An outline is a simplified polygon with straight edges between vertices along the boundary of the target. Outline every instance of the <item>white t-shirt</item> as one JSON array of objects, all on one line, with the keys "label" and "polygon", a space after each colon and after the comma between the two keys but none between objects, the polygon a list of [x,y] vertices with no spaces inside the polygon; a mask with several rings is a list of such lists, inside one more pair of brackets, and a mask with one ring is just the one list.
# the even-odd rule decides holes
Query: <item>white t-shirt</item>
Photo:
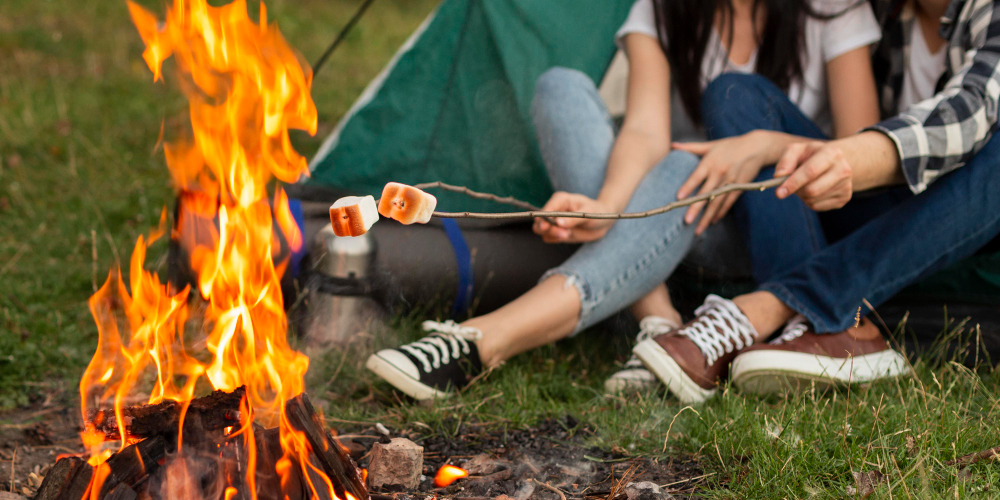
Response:
[{"label": "white t-shirt", "polygon": [[904,110],[918,103],[935,95],[935,88],[938,81],[946,69],[946,45],[942,46],[937,53],[931,53],[919,23],[915,21],[912,24],[911,40],[909,56],[905,70],[903,84],[900,96],[899,109]]},{"label": "white t-shirt", "polygon": [[[877,42],[881,37],[881,30],[868,2],[862,2],[833,19],[823,20],[807,16],[805,23],[803,66],[803,80],[790,83],[788,94],[792,101],[827,134],[832,134],[832,118],[830,114],[825,63],[847,52]],[[708,41],[702,66],[701,85],[702,90],[717,76],[726,72],[753,73],[756,65],[757,53],[756,48],[746,64],[736,65],[731,60],[715,29],[713,29]],[[639,33],[658,39],[652,0],[637,0],[631,9],[630,14],[616,35],[616,41],[621,48],[623,37],[628,34]],[[683,107],[678,92],[672,91],[671,118],[672,139],[678,141],[696,141],[705,139],[704,131],[695,126]],[[838,12],[856,3],[855,0],[814,0],[814,5],[819,12],[828,13]]]}]

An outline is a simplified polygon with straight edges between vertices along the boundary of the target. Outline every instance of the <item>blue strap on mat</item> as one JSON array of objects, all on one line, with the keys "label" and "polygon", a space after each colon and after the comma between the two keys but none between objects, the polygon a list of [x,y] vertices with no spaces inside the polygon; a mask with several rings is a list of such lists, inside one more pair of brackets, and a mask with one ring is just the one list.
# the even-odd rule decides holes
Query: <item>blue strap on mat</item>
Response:
[{"label": "blue strap on mat", "polygon": [[463,234],[456,221],[452,219],[442,219],[442,224],[454,252],[458,271],[458,289],[452,311],[453,317],[467,310],[470,305],[474,283],[474,277],[472,272],[471,255],[469,248]]},{"label": "blue strap on mat", "polygon": [[[292,198],[288,198],[288,203],[290,211],[301,235],[305,235],[305,220],[304,211],[300,200]],[[301,269],[301,264],[302,260],[305,255],[307,250],[305,242],[304,241],[299,249],[292,249],[291,255],[290,270],[292,276],[298,276]]]}]

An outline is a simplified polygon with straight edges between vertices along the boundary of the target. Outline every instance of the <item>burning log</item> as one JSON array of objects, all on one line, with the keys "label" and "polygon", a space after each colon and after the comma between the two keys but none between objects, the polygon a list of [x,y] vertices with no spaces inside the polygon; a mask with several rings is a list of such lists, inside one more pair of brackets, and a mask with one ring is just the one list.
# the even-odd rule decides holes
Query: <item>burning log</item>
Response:
[{"label": "burning log", "polygon": [[282,498],[281,478],[276,469],[277,461],[282,457],[279,429],[274,428],[270,429],[255,429],[256,465],[255,480],[258,498]]},{"label": "burning log", "polygon": [[[98,497],[107,500],[134,500],[137,495],[133,487],[142,484],[148,476],[159,468],[159,463],[167,454],[167,440],[160,435],[128,446],[97,467],[107,472]],[[45,478],[36,496],[36,500],[80,500],[91,489],[91,482],[94,475],[94,468],[79,457],[67,457],[59,460]]]},{"label": "burning log", "polygon": [[107,496],[102,497],[106,500],[134,500],[137,498],[137,494],[132,488],[125,484],[120,484],[110,491]]},{"label": "burning log", "polygon": [[368,494],[358,469],[347,453],[335,440],[320,420],[306,394],[301,394],[285,403],[285,415],[292,427],[304,434],[320,467],[333,484],[337,498],[346,499],[345,492],[350,494],[356,499],[363,500],[368,498]]},{"label": "burning log", "polygon": [[[109,473],[102,486],[100,496],[107,499],[113,498],[112,494],[119,485],[135,486],[156,470],[159,466],[159,461],[167,455],[167,440],[161,436],[156,436],[128,446],[109,458],[101,467],[108,467]],[[118,493],[123,496],[126,493]],[[133,490],[133,499],[135,494]]]},{"label": "burning log", "polygon": [[221,476],[229,491],[223,496],[227,500],[243,500],[251,498],[246,477],[248,465],[248,459],[245,442],[243,436],[237,435],[230,439],[222,445],[220,455],[221,459],[220,467]]},{"label": "burning log", "polygon": [[[90,468],[83,459],[76,457],[65,457],[58,460],[45,477],[36,495],[36,500],[55,500],[61,497],[67,486],[72,480],[79,470],[85,465]],[[81,490],[80,497],[84,494]]]},{"label": "burning log", "polygon": [[[245,396],[245,387],[240,387],[231,392],[217,390],[206,396],[192,400],[188,406],[184,418],[184,434],[194,436],[201,432],[210,431],[219,431],[227,427],[240,425],[240,404]],[[156,404],[127,407],[122,409],[122,416],[126,426],[126,435],[131,437],[176,436],[183,405],[174,401],[164,401]],[[113,409],[96,411],[90,420],[96,430],[103,432],[110,441],[120,438],[118,426]]]},{"label": "burning log", "polygon": [[256,430],[255,435],[255,441],[257,453],[257,459],[255,479],[257,492],[257,498],[287,498],[292,500],[309,499],[307,487],[302,481],[302,471],[299,463],[293,460],[287,461],[283,465],[289,468],[284,473],[287,482],[282,486],[282,475],[277,471],[278,463],[282,458],[285,452],[281,449],[280,432],[278,428]]},{"label": "burning log", "polygon": [[64,457],[57,462],[46,476],[36,495],[35,500],[80,500],[87,492],[92,479],[94,470],[92,466],[82,459],[77,457]]}]

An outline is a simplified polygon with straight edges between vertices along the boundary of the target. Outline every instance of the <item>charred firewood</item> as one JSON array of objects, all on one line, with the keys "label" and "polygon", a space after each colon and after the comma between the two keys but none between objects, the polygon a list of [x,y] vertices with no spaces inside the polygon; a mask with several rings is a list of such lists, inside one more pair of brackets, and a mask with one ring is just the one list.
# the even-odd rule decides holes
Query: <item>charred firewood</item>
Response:
[{"label": "charred firewood", "polygon": [[105,500],[135,500],[137,496],[136,492],[126,484],[122,483],[113,488],[106,496],[102,497]]},{"label": "charred firewood", "polygon": [[345,492],[360,500],[367,500],[369,496],[358,468],[348,454],[334,439],[316,413],[307,395],[301,394],[285,403],[285,415],[292,427],[304,434],[318,463],[319,468],[326,474],[332,483],[337,497],[342,499],[346,498]]},{"label": "charred firewood", "polygon": [[[285,462],[282,466],[288,468],[282,474],[278,472],[278,464],[284,455],[280,440],[280,432],[278,428],[255,429],[256,464],[255,483],[258,499],[271,498],[287,498],[291,500],[304,500],[310,498],[307,487],[302,480],[302,472],[299,464],[294,460]],[[284,486],[282,482],[282,475],[286,477]]]},{"label": "charred firewood", "polygon": [[[219,431],[227,427],[239,426],[241,402],[245,396],[245,387],[240,387],[229,393],[218,390],[206,396],[191,401],[184,415],[184,434],[194,437],[206,432]],[[174,436],[177,432],[183,404],[172,401],[164,401],[156,404],[127,407],[122,409],[122,415],[128,436],[140,438],[158,436]],[[113,409],[96,411],[89,420],[94,425],[95,429],[104,433],[108,439],[114,440],[119,438],[118,424]]]},{"label": "charred firewood", "polygon": [[246,477],[248,465],[248,459],[245,441],[242,435],[234,436],[222,445],[220,452],[220,461],[219,472],[227,488],[233,488],[236,493],[226,493],[224,499],[229,500],[243,500],[250,499],[249,488]]},{"label": "charred firewood", "polygon": [[101,497],[105,498],[119,485],[135,486],[159,468],[159,463],[167,454],[167,441],[161,436],[156,436],[128,446],[110,457],[101,467],[107,466],[109,470],[108,474],[101,488]]},{"label": "charred firewood", "polygon": [[55,500],[59,498],[76,474],[86,462],[82,459],[78,457],[66,457],[58,460],[45,477],[36,495],[36,500]]},{"label": "charred firewood", "polygon": [[[81,463],[75,470],[67,482],[63,485],[55,498],[59,500],[80,500],[89,490],[94,471],[93,467],[82,460]],[[35,498],[41,498],[40,495]]]}]

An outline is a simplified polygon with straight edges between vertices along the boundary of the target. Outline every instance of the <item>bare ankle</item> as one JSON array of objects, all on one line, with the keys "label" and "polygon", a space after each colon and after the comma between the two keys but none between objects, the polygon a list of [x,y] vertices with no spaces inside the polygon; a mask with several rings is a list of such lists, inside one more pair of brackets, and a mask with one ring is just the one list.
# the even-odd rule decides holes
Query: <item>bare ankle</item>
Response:
[{"label": "bare ankle", "polygon": [[667,289],[665,285],[661,285],[633,304],[630,309],[633,315],[637,320],[641,320],[649,316],[657,316],[671,321],[679,325],[683,321],[680,313],[674,308]]},{"label": "bare ankle", "polygon": [[488,342],[483,339],[476,343],[476,345],[483,369],[490,369],[495,368],[502,364],[505,358]]},{"label": "bare ankle", "polygon": [[768,337],[779,329],[797,313],[769,291],[756,291],[749,294],[738,296],[732,300],[748,319],[758,333],[758,340]]}]

